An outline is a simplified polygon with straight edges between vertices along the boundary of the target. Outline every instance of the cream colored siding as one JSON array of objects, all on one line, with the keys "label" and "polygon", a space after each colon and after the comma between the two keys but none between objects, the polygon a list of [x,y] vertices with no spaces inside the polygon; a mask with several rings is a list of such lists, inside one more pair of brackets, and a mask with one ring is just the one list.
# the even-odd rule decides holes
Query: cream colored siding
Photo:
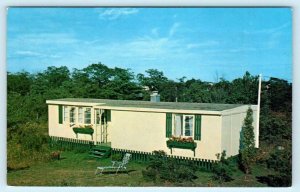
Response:
[{"label": "cream colored siding", "polygon": [[116,111],[112,110],[111,113],[112,118],[111,125],[111,144],[113,148],[117,148],[124,149],[151,152],[154,150],[166,150],[165,126],[166,122],[166,117],[165,113],[154,113],[126,111]]},{"label": "cream colored siding", "polygon": [[[59,117],[58,110],[58,105],[48,105],[49,121],[48,119],[49,129],[49,136],[63,137],[67,138],[71,138],[76,139],[76,134],[72,131],[74,130],[70,127],[70,123],[69,120],[65,121],[63,121],[63,124],[59,124],[58,117]],[[87,140],[91,140],[91,136],[90,135],[82,134],[78,134],[78,139]],[[92,114],[92,119],[93,117],[93,112]],[[68,107],[69,109],[71,108],[69,107]]]},{"label": "cream colored siding", "polygon": [[[157,150],[163,150],[170,154],[171,154],[170,149],[167,148],[166,142],[169,138],[166,138],[166,114],[164,113],[143,112],[123,111],[116,111],[112,110],[111,134],[111,144],[113,148],[150,152]],[[216,159],[216,153],[221,153],[221,120],[220,116],[203,115],[202,118],[201,141],[197,141],[196,155],[195,157],[206,159]],[[180,156],[194,157],[194,153],[190,150],[173,148],[173,155]]]},{"label": "cream colored siding", "polygon": [[201,141],[197,141],[197,149],[196,156],[200,158],[206,159],[210,159],[217,160],[216,155],[217,153],[221,153],[221,124],[222,126],[221,116],[202,115],[202,120],[201,125],[202,123],[201,134]]},{"label": "cream colored siding", "polygon": [[246,113],[241,113],[237,114],[231,115],[231,136],[232,134],[231,143],[231,154],[228,154],[228,156],[233,156],[238,154],[239,153],[240,139],[240,134],[243,123],[243,121],[246,115]]},{"label": "cream colored siding", "polygon": [[231,115],[226,115],[228,116],[222,116],[222,151],[225,150],[226,150],[226,154],[227,156],[231,156],[232,154],[232,141],[231,143],[232,138],[231,123]]},{"label": "cream colored siding", "polygon": [[[249,106],[241,106],[243,107],[236,108],[231,110],[224,113],[222,117],[222,151],[225,150],[228,157],[236,155],[239,153],[240,139],[240,134],[246,114],[247,111]],[[256,134],[256,122],[257,118],[256,117],[257,111],[256,106],[251,105],[251,107],[253,111],[253,120],[254,134]]]}]

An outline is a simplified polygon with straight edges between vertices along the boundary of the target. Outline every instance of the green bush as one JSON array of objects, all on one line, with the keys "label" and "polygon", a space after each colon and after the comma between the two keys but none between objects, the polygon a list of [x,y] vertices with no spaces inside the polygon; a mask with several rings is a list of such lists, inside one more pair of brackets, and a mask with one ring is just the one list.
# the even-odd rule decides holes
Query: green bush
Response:
[{"label": "green bush", "polygon": [[292,159],[291,146],[286,146],[284,149],[280,150],[276,149],[273,153],[271,153],[270,157],[267,161],[268,168],[270,168],[277,172],[276,173],[275,175],[270,175],[268,176],[271,182],[270,182],[272,186],[273,181],[277,181],[275,186],[283,186],[281,187],[287,186],[291,186],[292,180]]},{"label": "green bush", "polygon": [[212,177],[213,179],[218,181],[221,185],[223,182],[227,182],[233,180],[232,177],[232,168],[228,159],[226,159],[226,151],[223,151],[221,155],[219,154],[217,154],[217,156],[218,160],[220,161],[212,166],[212,171],[213,175]]},{"label": "green bush", "polygon": [[7,166],[8,170],[13,170],[26,168],[39,161],[47,161],[52,158],[50,156],[50,151],[48,143],[48,136],[42,131],[46,124],[34,123],[26,123],[25,125],[20,125],[14,129],[8,129],[8,138],[10,138],[7,143]]},{"label": "green bush", "polygon": [[120,154],[115,154],[111,156],[112,161],[122,161],[122,155]]},{"label": "green bush", "polygon": [[143,177],[147,180],[151,180],[155,182],[159,179],[163,181],[173,182],[174,183],[178,183],[186,181],[191,181],[195,178],[196,178],[195,174],[196,168],[193,166],[186,163],[178,163],[175,159],[171,158],[167,158],[166,153],[163,151],[153,151],[154,155],[150,158],[150,161],[148,166],[147,169],[142,171]]},{"label": "green bush", "polygon": [[142,170],[142,174],[144,179],[147,181],[152,181],[156,182],[158,172],[157,174],[157,170],[153,169],[148,169],[146,170]]}]

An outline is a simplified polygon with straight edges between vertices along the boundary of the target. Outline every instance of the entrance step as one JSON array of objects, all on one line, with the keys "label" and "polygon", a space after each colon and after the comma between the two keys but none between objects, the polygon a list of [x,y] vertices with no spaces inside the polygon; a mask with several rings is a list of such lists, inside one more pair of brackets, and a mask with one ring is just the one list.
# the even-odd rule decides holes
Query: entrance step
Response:
[{"label": "entrance step", "polygon": [[96,145],[96,146],[92,148],[90,152],[90,156],[100,158],[106,158],[110,156],[111,152],[111,147],[107,146],[102,146]]}]

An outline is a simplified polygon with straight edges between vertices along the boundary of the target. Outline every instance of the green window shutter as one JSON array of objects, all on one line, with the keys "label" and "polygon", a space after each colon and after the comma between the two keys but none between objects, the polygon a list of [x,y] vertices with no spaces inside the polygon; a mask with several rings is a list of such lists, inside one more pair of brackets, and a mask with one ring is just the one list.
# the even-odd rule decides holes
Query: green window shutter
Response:
[{"label": "green window shutter", "polygon": [[106,116],[107,121],[110,122],[111,120],[111,110],[105,110]]},{"label": "green window shutter", "polygon": [[194,134],[194,140],[201,140],[201,115],[195,115],[195,125],[194,129],[195,127]]},{"label": "green window shutter", "polygon": [[63,124],[63,106],[62,105],[58,105],[59,121],[59,124]]},{"label": "green window shutter", "polygon": [[168,138],[172,136],[172,113],[166,113],[166,137]]}]

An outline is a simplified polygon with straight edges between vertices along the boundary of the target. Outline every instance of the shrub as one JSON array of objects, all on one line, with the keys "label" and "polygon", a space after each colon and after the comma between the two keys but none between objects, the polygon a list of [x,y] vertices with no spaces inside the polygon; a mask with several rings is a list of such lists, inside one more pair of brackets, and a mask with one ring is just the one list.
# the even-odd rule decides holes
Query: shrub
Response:
[{"label": "shrub", "polygon": [[152,169],[148,169],[146,170],[142,170],[142,174],[144,179],[147,181],[152,181],[156,182],[157,177],[157,173],[158,174],[156,170]]},{"label": "shrub", "polygon": [[13,170],[26,168],[39,161],[48,161],[50,158],[50,150],[48,144],[48,137],[43,131],[47,124],[33,123],[26,123],[19,126],[13,129],[9,129],[8,132],[7,153],[7,166],[8,170]]},{"label": "shrub", "polygon": [[122,155],[120,154],[115,154],[111,156],[113,162],[114,161],[122,161]]},{"label": "shrub", "polygon": [[60,152],[59,151],[55,151],[51,153],[51,159],[54,160],[60,160]]},{"label": "shrub", "polygon": [[213,165],[212,170],[213,175],[212,177],[213,179],[218,181],[221,185],[223,182],[227,182],[233,180],[232,177],[232,168],[231,168],[229,160],[226,159],[226,151],[223,151],[221,155],[220,154],[216,154],[217,158],[218,158],[219,162]]},{"label": "shrub", "polygon": [[288,146],[282,150],[280,150],[276,149],[273,153],[271,153],[270,157],[267,161],[268,168],[270,168],[276,171],[277,173],[274,175],[269,175],[269,179],[272,181],[276,180],[281,182],[277,182],[277,186],[291,186],[292,180],[292,159],[291,146]]},{"label": "shrub", "polygon": [[192,179],[196,178],[195,173],[196,169],[194,166],[184,163],[178,163],[175,159],[171,158],[167,158],[166,153],[163,151],[154,151],[153,154],[154,154],[150,159],[149,165],[148,165],[147,169],[142,171],[143,177],[147,180],[151,180],[155,182],[159,179],[163,181],[174,182],[172,183],[178,182],[176,183],[187,181],[192,181]]}]

